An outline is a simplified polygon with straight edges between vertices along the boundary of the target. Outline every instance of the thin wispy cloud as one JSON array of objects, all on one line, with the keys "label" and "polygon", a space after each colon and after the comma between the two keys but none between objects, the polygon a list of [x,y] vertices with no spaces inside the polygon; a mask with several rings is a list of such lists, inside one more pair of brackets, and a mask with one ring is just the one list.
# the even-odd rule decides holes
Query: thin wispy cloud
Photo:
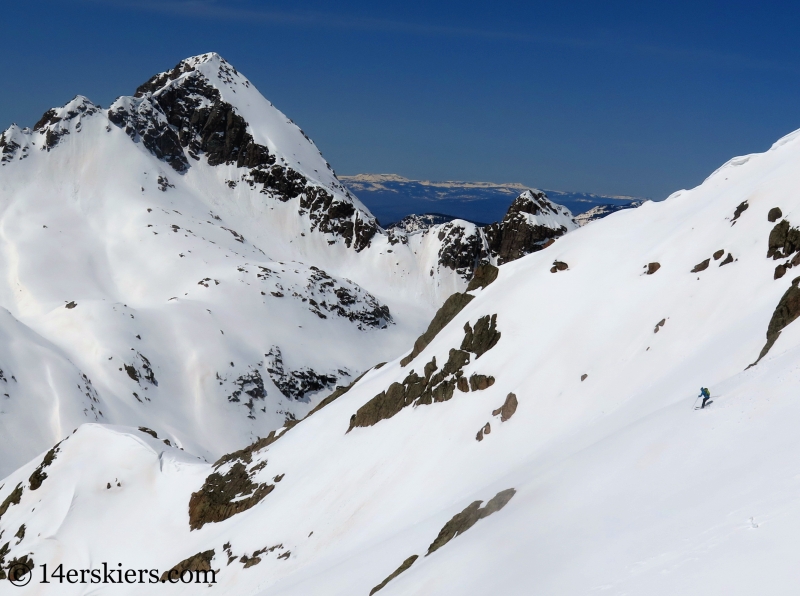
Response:
[{"label": "thin wispy cloud", "polygon": [[417,22],[315,11],[287,11],[247,7],[235,2],[224,3],[217,0],[165,0],[161,1],[103,0],[84,0],[84,2],[134,11],[151,12],[207,20],[223,20],[248,23],[258,23],[291,27],[391,33],[420,36],[465,38],[479,40],[516,42],[589,51],[602,51],[616,53],[632,53],[664,60],[703,64],[712,68],[721,68],[795,72],[799,70],[796,65],[759,59],[744,55],[703,49],[640,43],[621,36],[603,35],[585,36],[557,36],[528,28],[520,31],[478,28]]}]

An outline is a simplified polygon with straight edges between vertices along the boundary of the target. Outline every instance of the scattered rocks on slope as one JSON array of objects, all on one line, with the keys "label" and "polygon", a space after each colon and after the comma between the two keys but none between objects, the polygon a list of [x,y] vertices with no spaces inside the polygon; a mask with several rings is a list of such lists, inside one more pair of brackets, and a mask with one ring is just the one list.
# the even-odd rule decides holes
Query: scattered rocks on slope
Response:
[{"label": "scattered rocks on slope", "polygon": [[391,574],[379,584],[373,588],[370,592],[370,596],[372,596],[377,592],[383,588],[393,579],[408,569],[417,559],[419,555],[413,555],[408,558]]},{"label": "scattered rocks on slope", "polygon": [[793,280],[791,285],[781,298],[775,310],[769,323],[766,335],[767,341],[760,353],[758,358],[753,364],[757,364],[769,351],[779,337],[782,330],[800,316],[800,287],[797,286],[800,281],[800,277]]},{"label": "scattered rocks on slope", "polygon": [[695,273],[703,271],[709,266],[710,260],[711,259],[705,259],[705,260],[697,264],[690,272]]},{"label": "scattered rocks on slope", "polygon": [[159,579],[163,582],[171,578],[180,578],[181,574],[186,571],[196,572],[200,571],[209,573],[203,575],[207,579],[211,575],[211,579],[208,583],[215,583],[216,574],[218,570],[212,570],[211,563],[215,555],[215,550],[213,549],[198,553],[182,561],[163,573]]},{"label": "scattered rocks on slope", "polygon": [[564,262],[556,260],[553,263],[553,265],[550,270],[551,273],[555,273],[561,271],[567,270],[568,268],[568,264]]},{"label": "scattered rocks on slope", "polygon": [[647,275],[651,275],[658,271],[661,267],[660,263],[656,262],[652,262],[647,265],[646,264],[647,269],[646,273]]},{"label": "scattered rocks on slope", "polygon": [[392,417],[408,406],[429,405],[436,402],[447,401],[452,398],[456,387],[465,392],[471,384],[476,391],[481,387],[489,387],[495,382],[493,377],[475,374],[468,383],[463,380],[463,369],[470,361],[470,353],[475,354],[477,358],[497,344],[501,334],[496,328],[496,315],[480,317],[473,330],[468,322],[465,326],[465,336],[460,349],[450,349],[448,361],[439,371],[435,357],[424,366],[424,376],[420,377],[413,369],[401,383],[392,383],[388,389],[375,396],[360,408],[351,417],[348,433],[355,427],[372,426],[378,422]]},{"label": "scattered rocks on slope", "polygon": [[214,472],[208,476],[200,490],[192,494],[189,503],[189,522],[191,530],[199,529],[207,523],[223,521],[253,507],[274,490],[275,486],[271,484],[261,483],[254,483],[244,464],[238,461],[223,475],[218,472]]},{"label": "scattered rocks on slope", "polygon": [[457,536],[464,533],[479,521],[500,510],[509,502],[516,492],[513,487],[499,492],[481,509],[482,500],[475,501],[448,521],[431,544],[425,556],[430,555]]},{"label": "scattered rocks on slope", "polygon": [[778,207],[773,207],[768,213],[768,221],[773,223],[782,217],[782,210]]},{"label": "scattered rocks on slope", "polygon": [[[502,423],[510,419],[516,411],[518,406],[518,401],[516,395],[510,392],[507,396],[505,401],[501,407],[493,411],[491,415],[495,416],[500,415]],[[586,375],[582,379],[583,381]]]}]

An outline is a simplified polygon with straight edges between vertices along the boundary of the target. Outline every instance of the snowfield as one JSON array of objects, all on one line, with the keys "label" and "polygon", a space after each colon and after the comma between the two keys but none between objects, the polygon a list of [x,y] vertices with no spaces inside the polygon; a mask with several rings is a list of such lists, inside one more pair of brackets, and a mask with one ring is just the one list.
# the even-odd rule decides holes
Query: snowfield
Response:
[{"label": "snowfield", "polygon": [[[96,168],[73,195],[60,177],[35,176],[36,155],[19,166],[33,169],[3,186],[4,303],[11,313],[0,320],[12,346],[0,346],[0,365],[21,382],[51,374],[77,385],[71,401],[105,410],[78,427],[80,413],[68,418],[43,397],[35,408],[48,414],[54,440],[0,483],[0,568],[21,562],[35,567],[29,594],[206,593],[275,596],[335,595],[724,594],[795,594],[799,583],[797,535],[800,530],[800,407],[796,391],[800,376],[800,285],[792,285],[799,247],[800,130],[761,153],[731,160],[697,188],[612,214],[509,263],[479,267],[469,285],[454,271],[448,299],[421,291],[429,269],[411,258],[435,237],[418,231],[392,246],[415,268],[404,290],[380,264],[391,235],[382,231],[359,253],[308,228],[300,244],[335,281],[357,298],[349,311],[364,312],[367,322],[287,300],[292,288],[307,299],[325,291],[302,285],[317,274],[311,265],[290,264],[280,243],[298,236],[264,219],[264,231],[238,211],[250,195],[227,196],[215,170],[194,164],[183,177],[163,169],[174,189],[157,190],[153,157],[142,151],[139,166],[111,170],[102,150],[82,168]],[[316,371],[350,371],[312,400],[291,400],[294,416],[272,435],[257,410],[267,400],[213,401],[211,389],[231,393],[239,376],[277,368],[274,344]],[[105,563],[131,569],[216,571],[216,584],[38,584],[41,568],[98,569]],[[14,423],[47,434],[10,391],[0,418]],[[261,437],[252,446],[217,459],[234,415],[242,415],[234,434]],[[147,386],[145,404],[121,400],[125,386]],[[710,387],[714,402],[706,409],[695,409],[700,386]],[[18,432],[4,450],[42,444]],[[265,390],[272,396],[282,375],[262,373]],[[155,386],[142,357],[159,354]],[[131,144],[128,135],[112,128],[107,143]],[[89,369],[97,398],[79,380]],[[273,209],[288,220],[289,202],[276,202]],[[427,332],[420,320],[441,306]],[[113,195],[127,184],[146,191]],[[12,585],[0,580],[0,593],[17,593]],[[83,127],[107,125],[94,115]],[[185,387],[204,382],[209,389],[189,391]],[[164,267],[137,265],[150,257]],[[124,292],[127,306],[111,300]]]}]

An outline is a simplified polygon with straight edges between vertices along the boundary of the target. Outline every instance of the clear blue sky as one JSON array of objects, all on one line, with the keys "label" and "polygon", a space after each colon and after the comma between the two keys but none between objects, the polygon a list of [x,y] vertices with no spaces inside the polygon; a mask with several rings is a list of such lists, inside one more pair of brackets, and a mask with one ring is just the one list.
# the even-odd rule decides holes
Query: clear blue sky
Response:
[{"label": "clear blue sky", "polygon": [[45,110],[81,93],[106,107],[117,95],[131,94],[139,83],[190,55],[217,50],[255,83],[260,91],[307,132],[339,173],[392,172],[412,178],[519,182],[538,187],[663,198],[676,189],[693,186],[731,156],[764,150],[800,124],[800,3],[710,2],[674,0],[670,2],[471,2],[403,1],[277,2],[246,0],[32,0],[1,3],[2,57],[0,65],[0,129],[12,122],[31,126]]}]

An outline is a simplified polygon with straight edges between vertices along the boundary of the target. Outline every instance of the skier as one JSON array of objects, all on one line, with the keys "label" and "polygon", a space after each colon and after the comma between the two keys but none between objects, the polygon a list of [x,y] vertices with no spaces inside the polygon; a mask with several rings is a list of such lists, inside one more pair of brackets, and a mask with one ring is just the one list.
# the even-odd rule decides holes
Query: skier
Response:
[{"label": "skier", "polygon": [[710,393],[708,389],[704,387],[701,387],[700,394],[698,397],[702,397],[703,398],[701,406],[700,410],[701,409],[703,409],[706,405],[707,402],[711,397]]}]

